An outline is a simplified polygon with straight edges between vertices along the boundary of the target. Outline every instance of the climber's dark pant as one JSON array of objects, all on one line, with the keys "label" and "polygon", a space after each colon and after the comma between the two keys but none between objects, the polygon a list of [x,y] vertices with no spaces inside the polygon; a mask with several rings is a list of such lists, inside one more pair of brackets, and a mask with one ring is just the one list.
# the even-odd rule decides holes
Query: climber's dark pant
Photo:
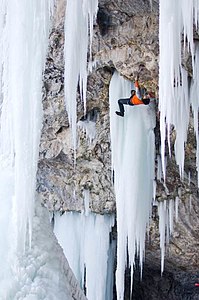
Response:
[{"label": "climber's dark pant", "polygon": [[133,106],[134,105],[130,103],[130,98],[125,98],[127,99],[120,99],[119,98],[118,103],[120,110],[121,113],[124,114],[124,105],[129,105]]},{"label": "climber's dark pant", "polygon": [[[133,106],[135,105],[130,102],[130,98],[126,98],[124,99],[120,99],[119,98],[118,103],[120,110],[121,114],[124,114],[124,105],[128,105]],[[148,105],[150,103],[150,99],[142,99],[143,104]]]}]

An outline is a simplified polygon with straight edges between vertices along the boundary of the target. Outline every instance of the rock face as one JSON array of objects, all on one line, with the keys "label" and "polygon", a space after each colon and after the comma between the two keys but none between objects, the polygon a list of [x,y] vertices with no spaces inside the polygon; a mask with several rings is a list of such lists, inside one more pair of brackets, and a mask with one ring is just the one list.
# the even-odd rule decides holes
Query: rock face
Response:
[{"label": "rock face", "polygon": [[[115,199],[112,180],[109,115],[108,88],[114,69],[127,78],[133,80],[138,71],[140,74],[140,82],[158,94],[158,22],[159,18],[158,1],[142,0],[100,0],[96,24],[94,25],[93,52],[94,67],[88,78],[87,105],[87,113],[84,117],[83,105],[80,100],[77,107],[78,129],[78,146],[76,156],[76,164],[74,164],[74,156],[68,119],[64,104],[64,64],[63,57],[64,35],[64,18],[65,0],[58,0],[53,27],[50,37],[50,41],[44,77],[43,96],[44,119],[41,139],[37,189],[40,193],[44,205],[51,211],[63,211],[70,210],[81,211],[84,207],[85,192],[89,192],[89,206],[92,211],[101,214],[115,212]],[[182,182],[179,177],[177,167],[172,157],[168,166],[166,188],[162,182],[157,180],[157,201],[175,199],[178,195],[180,199],[178,222],[175,223],[173,235],[167,248],[165,260],[165,272],[161,279],[160,272],[160,258],[158,224],[158,218],[155,206],[150,233],[150,237],[147,243],[146,260],[142,284],[135,273],[134,299],[199,299],[198,292],[193,283],[199,279],[198,264],[198,195],[195,161],[195,140],[191,124],[186,151],[185,170],[188,178],[190,172],[190,180],[186,179]],[[159,152],[160,139],[157,113],[157,125],[155,130],[157,156]],[[90,134],[85,133],[85,128],[90,128]],[[126,288],[126,299],[130,299]],[[173,131],[173,141],[176,139]],[[190,205],[190,195],[192,200]]]},{"label": "rock face", "polygon": [[[79,144],[77,153],[75,170],[70,130],[64,104],[64,88],[63,84],[64,68],[63,55],[64,33],[64,16],[63,11],[64,1],[59,0],[58,5],[55,20],[51,35],[45,73],[43,107],[44,105],[44,118],[41,142],[38,181],[38,189],[42,194],[44,202],[48,201],[49,210],[81,210],[83,206],[83,191],[89,189],[90,193],[90,206],[91,210],[99,213],[115,211],[115,202],[112,184],[109,125],[109,111],[108,92],[109,84],[112,74],[115,69],[129,79],[133,80],[137,71],[141,71],[141,83],[152,86],[157,89],[158,63],[158,19],[157,2],[153,3],[152,10],[149,1],[130,1],[126,4],[115,1],[103,1],[99,3],[99,10],[96,23],[94,27],[93,56],[96,66],[88,79],[87,106],[87,116],[84,115],[82,102],[78,101],[78,121],[81,121],[79,125]],[[95,129],[95,135],[90,143],[85,137],[85,133],[81,128],[87,126],[89,119]],[[73,194],[76,189],[76,195]]]}]

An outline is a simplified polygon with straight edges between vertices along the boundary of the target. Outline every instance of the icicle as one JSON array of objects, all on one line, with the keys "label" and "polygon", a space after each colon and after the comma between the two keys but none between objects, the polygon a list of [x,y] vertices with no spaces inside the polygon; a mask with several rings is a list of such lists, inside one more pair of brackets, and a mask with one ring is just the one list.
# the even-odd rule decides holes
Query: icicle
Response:
[{"label": "icicle", "polygon": [[90,35],[89,33],[90,39],[89,45],[90,47],[90,61],[91,63],[92,55],[92,45],[93,31],[93,27],[94,19],[96,18],[98,9],[98,0],[83,0],[83,4],[85,13],[89,12],[88,13],[89,17],[89,27]]},{"label": "icicle", "polygon": [[189,198],[189,209],[191,213],[192,207],[192,195],[190,195]]},{"label": "icicle", "polygon": [[165,223],[166,231],[166,247],[169,243],[170,233],[169,227],[170,229],[169,218],[169,211],[167,205],[168,207],[168,205],[167,201],[164,202],[165,206],[166,218],[166,225]]},{"label": "icicle", "polygon": [[172,198],[170,201],[169,199],[169,232],[170,236],[173,231],[173,224],[174,210],[174,202]]},{"label": "icicle", "polygon": [[164,264],[165,246],[165,228],[166,220],[165,209],[165,205],[163,201],[161,201],[158,206],[159,222],[159,226],[160,240],[161,258],[161,273],[163,273],[164,268]]},{"label": "icicle", "polygon": [[155,179],[153,182],[153,204],[155,204],[156,194],[157,184]]},{"label": "icicle", "polygon": [[[196,150],[196,161],[197,173],[199,170],[199,136],[198,119],[199,101],[199,59],[199,46],[196,47],[195,63],[195,67],[194,69],[195,71],[193,75],[193,78],[191,86],[191,104],[194,117],[194,127],[196,138],[197,149]],[[198,177],[198,188],[199,186],[199,175]]]},{"label": "icicle", "polygon": [[191,174],[189,170],[188,175],[188,184],[190,187],[191,181]]},{"label": "icicle", "polygon": [[[108,255],[109,255],[110,260],[109,264],[113,265],[113,257],[112,257],[114,249],[110,249],[109,234],[114,224],[114,215],[102,215],[90,213],[87,215],[74,212],[69,212],[61,216],[55,215],[55,225],[54,230],[59,242],[62,247],[72,269],[82,288],[86,287],[86,295],[89,300],[105,300],[106,291],[110,293],[111,285],[113,281],[113,273],[107,269],[108,264]],[[114,245],[110,246],[114,248]],[[109,286],[106,286],[107,282]]]},{"label": "icicle", "polygon": [[137,253],[140,259],[141,273],[142,271],[142,265],[144,258],[144,253],[146,229],[151,211],[153,195],[154,169],[154,136],[153,129],[155,125],[155,112],[151,106],[144,106],[134,107],[126,106],[124,118],[118,117],[115,113],[118,108],[118,99],[128,97],[133,86],[131,82],[123,79],[117,72],[115,72],[110,83],[109,93],[110,109],[110,121],[111,141],[112,163],[115,176],[114,177],[116,198],[117,216],[118,241],[117,248],[117,264],[116,277],[117,299],[123,299],[124,293],[124,275],[127,264],[127,258],[126,254],[128,248],[129,262],[129,266],[133,275],[136,250],[137,246]]},{"label": "icicle", "polygon": [[179,197],[176,197],[175,202],[175,217],[176,223],[178,220],[178,211],[179,201]]},{"label": "icicle", "polygon": [[158,179],[161,183],[162,177],[162,170],[161,163],[161,159],[160,155],[158,155],[157,160],[158,167],[157,168],[157,181]]},{"label": "icicle", "polygon": [[84,212],[85,216],[88,216],[90,211],[89,205],[90,193],[88,189],[86,190],[85,188],[83,192],[84,198]]},{"label": "icicle", "polygon": [[[164,266],[165,246],[169,244],[169,240],[171,235],[173,231],[173,227],[174,209],[174,202],[171,198],[171,200],[165,200],[158,203],[159,224],[160,241],[161,257],[161,272],[162,274],[164,270]],[[178,199],[176,197],[175,205],[175,209],[176,219],[177,221],[177,211]]]},{"label": "icicle", "polygon": [[69,121],[72,131],[74,150],[76,149],[76,129],[77,115],[76,108],[76,97],[78,82],[80,89],[80,96],[84,103],[84,112],[86,115],[86,98],[87,76],[87,54],[89,42],[88,41],[88,27],[90,22],[90,53],[91,51],[91,43],[93,32],[93,20],[97,14],[98,4],[98,0],[75,0],[71,1],[67,1],[65,19],[65,44],[64,48],[65,62],[65,99],[66,107],[68,114]]},{"label": "icicle", "polygon": [[[27,230],[31,233],[34,205],[37,164],[38,160],[42,111],[42,73],[44,68],[47,46],[50,16],[53,6],[53,2],[48,0],[42,1],[38,0],[32,1],[22,1],[18,2],[10,0],[2,3],[0,15],[1,34],[1,53],[2,89],[1,93],[2,97],[1,102],[2,102],[0,132],[0,161],[7,161],[7,167],[11,168],[13,173],[14,188],[13,195],[6,201],[12,201],[12,214],[14,237],[12,245],[20,250],[24,249],[25,245]],[[1,164],[2,175],[5,171]],[[29,238],[31,241],[31,234]]]}]

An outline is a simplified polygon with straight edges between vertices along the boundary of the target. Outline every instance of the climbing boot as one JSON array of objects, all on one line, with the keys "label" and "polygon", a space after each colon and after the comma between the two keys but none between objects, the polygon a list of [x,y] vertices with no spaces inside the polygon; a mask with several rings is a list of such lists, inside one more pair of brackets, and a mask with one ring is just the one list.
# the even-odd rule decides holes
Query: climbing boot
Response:
[{"label": "climbing boot", "polygon": [[115,113],[119,116],[124,117],[124,113],[116,111]]}]

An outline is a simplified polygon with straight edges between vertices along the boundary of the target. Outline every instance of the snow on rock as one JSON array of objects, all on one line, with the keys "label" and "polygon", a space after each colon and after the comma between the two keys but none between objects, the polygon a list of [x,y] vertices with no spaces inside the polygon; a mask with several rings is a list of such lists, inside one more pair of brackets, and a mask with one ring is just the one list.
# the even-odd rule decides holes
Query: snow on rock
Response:
[{"label": "snow on rock", "polygon": [[86,133],[86,137],[90,144],[91,144],[94,139],[96,135],[96,123],[92,121],[88,120],[83,120],[85,121],[79,121],[77,124],[79,129],[80,129],[84,132]]},{"label": "snow on rock", "polygon": [[[65,258],[63,251],[59,245],[54,235],[50,221],[49,215],[46,209],[42,208],[38,200],[36,203],[36,210],[34,218],[33,218],[32,247],[29,247],[27,242],[25,252],[23,255],[16,257],[11,257],[9,261],[9,268],[3,278],[1,273],[0,282],[0,299],[25,300],[45,300],[49,299],[56,300],[61,300],[65,299],[70,300],[74,299],[81,300],[86,299],[78,283]],[[0,257],[4,263],[8,263],[3,261],[2,257]],[[1,263],[1,267],[5,265]]]},{"label": "snow on rock", "polygon": [[118,242],[117,247],[117,266],[116,277],[117,299],[123,299],[124,295],[124,275],[127,264],[127,250],[128,248],[129,264],[133,276],[133,271],[136,253],[139,256],[141,269],[143,264],[145,247],[145,239],[146,229],[148,224],[151,211],[153,192],[154,168],[154,134],[153,130],[155,126],[155,113],[152,103],[148,106],[143,105],[135,106],[125,106],[125,114],[124,118],[118,116],[114,113],[118,108],[117,100],[121,98],[126,98],[130,96],[130,92],[133,86],[131,82],[123,79],[116,71],[112,78],[109,91],[110,111],[111,144],[112,152],[112,162],[114,173],[114,182],[116,198]]},{"label": "snow on rock", "polygon": [[89,195],[85,191],[85,211],[81,213],[73,212],[67,212],[60,216],[57,214],[55,217],[55,223],[54,230],[60,244],[63,248],[65,254],[72,269],[82,288],[85,288],[87,298],[90,300],[94,299],[99,300],[112,299],[113,285],[113,275],[114,255],[115,243],[110,244],[109,237],[110,232],[114,223],[114,215],[102,215],[91,213],[88,208],[88,199]]}]

